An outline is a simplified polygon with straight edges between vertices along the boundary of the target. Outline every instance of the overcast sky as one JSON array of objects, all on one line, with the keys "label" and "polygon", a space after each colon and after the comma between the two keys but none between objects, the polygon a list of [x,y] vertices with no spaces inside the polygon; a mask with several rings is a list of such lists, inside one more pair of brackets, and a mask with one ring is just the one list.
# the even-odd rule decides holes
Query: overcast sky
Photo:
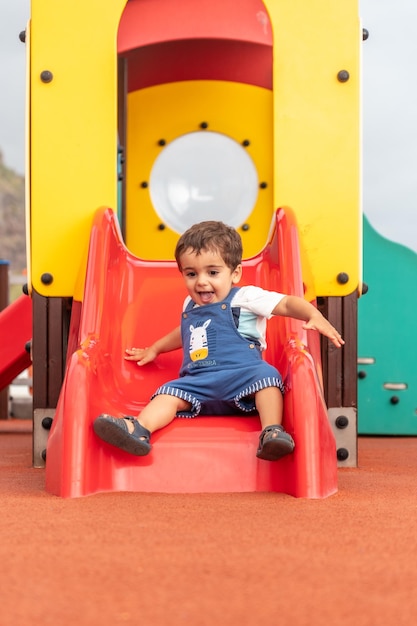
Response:
[{"label": "overcast sky", "polygon": [[[401,243],[417,251],[417,89],[415,66],[417,59],[417,0],[360,0],[360,13],[364,27],[369,30],[370,37],[362,46],[363,63],[362,90],[363,112],[363,209],[372,225],[385,237]],[[0,147],[7,165],[19,173],[24,173],[25,46],[19,40],[18,35],[25,27],[30,14],[30,0],[1,0],[0,5]]]}]

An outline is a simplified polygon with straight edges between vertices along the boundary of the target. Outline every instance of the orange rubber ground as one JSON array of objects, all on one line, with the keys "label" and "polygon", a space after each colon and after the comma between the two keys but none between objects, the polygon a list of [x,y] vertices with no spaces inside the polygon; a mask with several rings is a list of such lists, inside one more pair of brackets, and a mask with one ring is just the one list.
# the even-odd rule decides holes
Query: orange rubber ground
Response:
[{"label": "orange rubber ground", "polygon": [[306,500],[273,493],[190,495],[111,493],[67,500],[48,495],[44,490],[44,470],[31,468],[31,423],[20,419],[0,422],[1,539],[0,544],[0,626],[73,626],[116,626],[120,624],[155,626],[265,626],[410,626],[417,623],[417,438],[359,438],[359,468],[339,470],[339,494],[323,500]]}]

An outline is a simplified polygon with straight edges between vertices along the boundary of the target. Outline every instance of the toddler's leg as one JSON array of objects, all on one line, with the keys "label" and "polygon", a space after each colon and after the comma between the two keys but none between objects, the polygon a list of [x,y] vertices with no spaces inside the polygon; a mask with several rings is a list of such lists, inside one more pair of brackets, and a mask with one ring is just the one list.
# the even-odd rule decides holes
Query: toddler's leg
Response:
[{"label": "toddler's leg", "polygon": [[112,445],[132,454],[139,456],[147,455],[151,451],[150,437],[151,433],[167,425],[175,418],[177,411],[190,409],[190,404],[179,398],[168,395],[158,395],[145,407],[139,415],[140,419],[129,416],[118,418],[105,414],[100,415],[94,422],[93,427],[96,434],[103,440]]},{"label": "toddler's leg", "polygon": [[257,411],[258,411],[262,427],[264,428],[270,425],[277,425],[282,423],[283,409],[283,397],[279,388],[275,387],[268,387],[263,389],[255,394],[255,403]]},{"label": "toddler's leg", "polygon": [[260,417],[261,424],[263,429],[260,436],[257,457],[265,460],[274,461],[294,451],[295,444],[291,436],[285,432],[282,426],[283,406],[283,398],[280,390],[276,387],[269,387],[260,391],[255,394],[255,404]]},{"label": "toddler's leg", "polygon": [[175,417],[178,411],[187,411],[191,408],[191,404],[180,398],[170,395],[161,394],[157,395],[146,405],[137,418],[144,427],[148,429],[151,433],[168,425]]}]

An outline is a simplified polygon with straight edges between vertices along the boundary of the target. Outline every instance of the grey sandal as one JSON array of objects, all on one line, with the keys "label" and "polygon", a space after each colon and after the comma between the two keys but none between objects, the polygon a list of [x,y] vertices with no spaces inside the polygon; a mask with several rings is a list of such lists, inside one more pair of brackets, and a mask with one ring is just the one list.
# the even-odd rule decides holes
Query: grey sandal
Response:
[{"label": "grey sandal", "polygon": [[[146,455],[150,452],[152,447],[150,443],[150,431],[141,425],[138,420],[130,416],[120,418],[116,418],[107,414],[103,414],[96,418],[93,424],[94,432],[104,441],[120,449],[137,456],[142,456]],[[134,424],[134,430],[130,434],[126,421],[129,420]]]},{"label": "grey sandal", "polygon": [[256,455],[259,458],[264,460],[273,461],[277,460],[288,454],[292,453],[295,447],[294,441],[290,435],[286,433],[281,425],[270,425],[263,429],[259,439],[259,446]]}]

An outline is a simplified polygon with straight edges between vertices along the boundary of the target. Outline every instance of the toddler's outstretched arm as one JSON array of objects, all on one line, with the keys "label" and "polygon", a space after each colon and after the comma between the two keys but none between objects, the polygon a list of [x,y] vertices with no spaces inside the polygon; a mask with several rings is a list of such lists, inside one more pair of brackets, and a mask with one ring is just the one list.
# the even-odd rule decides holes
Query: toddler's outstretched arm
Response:
[{"label": "toddler's outstretched arm", "polygon": [[285,296],[273,310],[273,315],[279,315],[291,317],[304,321],[303,328],[308,329],[313,329],[317,330],[322,334],[330,339],[335,346],[339,348],[345,343],[340,334],[320,312],[312,304],[297,296]]},{"label": "toddler's outstretched arm", "polygon": [[178,349],[182,347],[181,334],[180,326],[158,340],[149,347],[141,348],[130,348],[126,349],[125,360],[136,361],[137,365],[141,366],[151,362],[161,353],[169,352]]}]

